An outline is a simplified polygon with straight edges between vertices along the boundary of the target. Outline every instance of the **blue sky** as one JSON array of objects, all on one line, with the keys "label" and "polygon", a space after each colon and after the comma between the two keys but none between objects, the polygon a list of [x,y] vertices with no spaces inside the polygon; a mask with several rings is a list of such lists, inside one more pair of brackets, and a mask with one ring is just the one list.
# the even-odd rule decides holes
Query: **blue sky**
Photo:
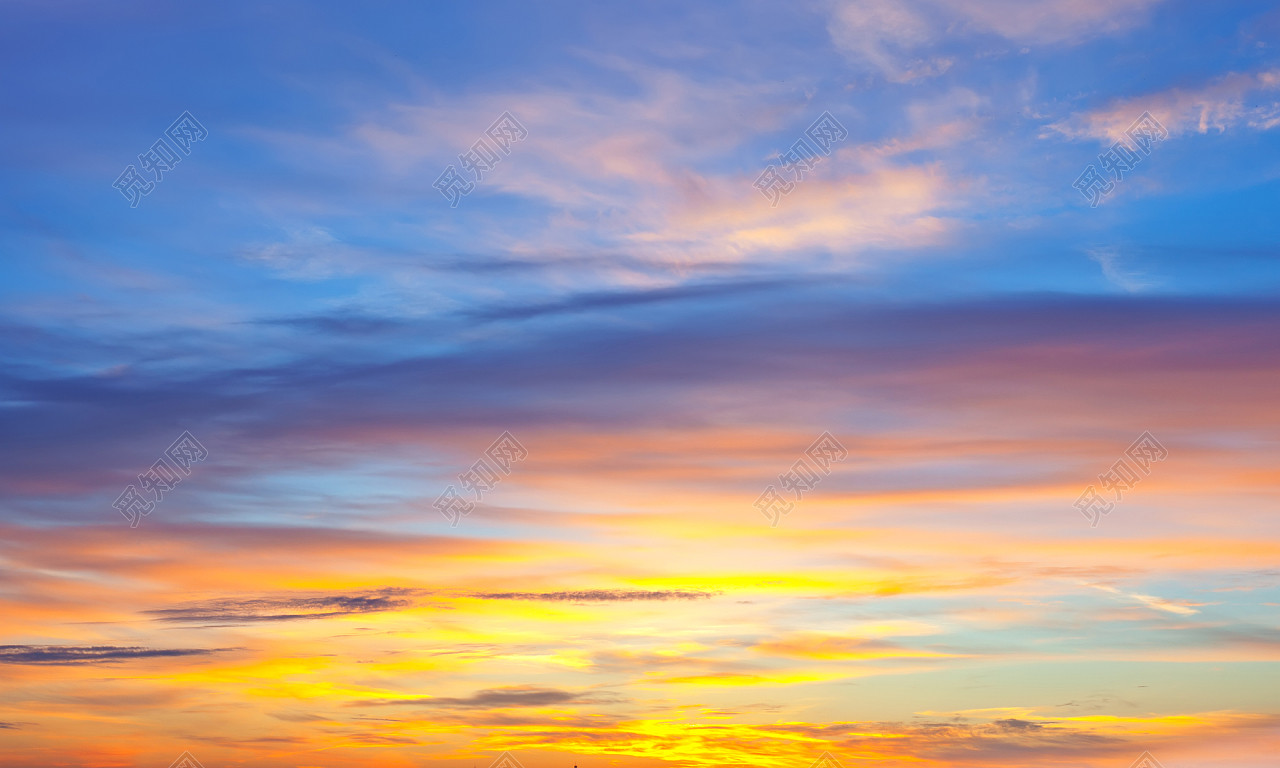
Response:
[{"label": "blue sky", "polygon": [[[1280,11],[1274,3],[1155,0],[829,0],[797,3],[381,3],[114,4],[5,2],[0,37],[4,186],[0,222],[0,616],[0,764],[148,765],[190,749],[208,765],[473,765],[509,750],[528,768],[560,764],[810,766],[825,751],[852,765],[1128,766],[1146,749],[1170,766],[1267,766],[1276,745],[1277,417],[1280,150]],[[838,436],[849,457],[774,527],[752,504],[823,432]],[[186,431],[209,453],[135,528],[112,505]],[[1169,451],[1095,528],[1072,505],[1145,432]],[[505,431],[529,454],[454,527],[435,504]],[[187,111],[208,131],[135,207],[112,184]],[[1145,113],[1167,131],[1095,207],[1072,184]],[[505,113],[527,130],[455,206],[432,185]],[[848,131],[775,205],[755,185],[825,112]]]}]

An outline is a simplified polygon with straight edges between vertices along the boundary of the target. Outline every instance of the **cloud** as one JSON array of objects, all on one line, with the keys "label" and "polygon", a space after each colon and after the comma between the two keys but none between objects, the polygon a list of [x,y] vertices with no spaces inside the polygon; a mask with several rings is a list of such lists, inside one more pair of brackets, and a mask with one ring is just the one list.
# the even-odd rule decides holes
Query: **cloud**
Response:
[{"label": "cloud", "polygon": [[1008,730],[1016,730],[1020,731],[1031,730],[1041,730],[1044,726],[1038,723],[1012,718],[994,721],[995,725]]},{"label": "cloud", "polygon": [[250,599],[229,598],[206,601],[175,608],[144,610],[158,621],[181,623],[239,623],[302,620],[391,611],[411,605],[411,601],[405,597],[416,591],[407,589],[387,588],[376,592],[348,595],[338,594]]},{"label": "cloud", "polygon": [[538,593],[515,592],[495,593],[473,593],[471,597],[493,600],[510,600],[568,602],[618,602],[684,600],[706,599],[723,594],[723,591],[683,590],[659,590],[655,591],[633,590],[587,590],[577,591]]},{"label": "cloud", "polygon": [[[0,446],[0,488],[11,498],[69,499],[114,496],[173,439],[172,424],[188,427],[216,455],[185,483],[239,491],[273,472],[336,467],[374,451],[383,461],[476,460],[456,454],[460,436],[478,441],[477,452],[507,428],[534,451],[525,435],[556,431],[528,466],[557,458],[615,480],[645,468],[645,479],[678,479],[673,463],[631,450],[615,434],[714,423],[724,437],[746,422],[744,408],[785,409],[787,422],[827,419],[832,403],[876,402],[882,417],[896,413],[981,419],[1017,413],[1024,433],[1074,434],[1081,429],[1078,413],[1187,428],[1267,430],[1273,427],[1253,382],[1280,367],[1280,350],[1267,330],[1280,314],[1273,300],[1050,296],[941,303],[852,302],[847,281],[829,285],[792,284],[717,294],[715,311],[707,311],[704,293],[665,292],[656,303],[644,288],[639,297],[586,295],[585,301],[501,305],[507,328],[460,347],[412,355],[371,342],[357,350],[318,348],[270,366],[141,371],[115,378],[69,376],[59,369],[0,373],[0,394],[30,405],[0,411],[0,429],[16,438]],[[388,604],[386,599],[374,603],[202,606],[213,620],[342,612]],[[213,512],[199,505],[208,494],[186,494],[187,505],[163,508],[169,522],[187,523]],[[44,507],[45,519],[104,521],[102,511],[72,504]],[[1198,400],[1209,360],[1223,397],[1190,410],[1181,404]],[[84,468],[68,474],[62,452],[73,443]],[[688,472],[689,485],[732,476],[703,469]],[[10,503],[0,516],[25,521],[24,507]],[[569,452],[574,445],[604,450],[608,459]],[[1167,383],[1156,393],[1137,385],[1153,375]],[[158,616],[200,616],[197,605]],[[801,380],[812,398],[795,398],[793,389]],[[373,342],[399,333],[369,330]],[[994,388],[1005,394],[998,408],[989,398]],[[1078,376],[1103,367],[1106,378]],[[726,451],[745,448],[723,439]],[[1050,395],[1061,408],[1042,407]],[[750,432],[771,431],[757,422]],[[1062,392],[1066,379],[1080,383]]]},{"label": "cloud", "polygon": [[1125,270],[1120,266],[1120,257],[1113,248],[1093,248],[1088,251],[1089,258],[1099,264],[1106,279],[1115,285],[1131,293],[1143,290],[1154,285],[1151,281],[1143,279],[1143,275],[1139,273]]},{"label": "cloud", "polygon": [[420,697],[392,700],[384,700],[359,702],[360,705],[372,704],[377,705],[428,705],[432,707],[446,709],[501,709],[527,707],[542,707],[566,704],[585,701],[581,695],[564,690],[531,686],[514,686],[481,690],[471,696],[459,698],[445,697]]},{"label": "cloud", "polygon": [[263,325],[282,326],[320,335],[335,336],[385,336],[394,331],[407,330],[413,326],[403,319],[380,316],[356,311],[339,311],[330,313],[265,319],[256,322]]},{"label": "cloud", "polygon": [[1145,21],[1149,10],[1162,0],[840,0],[832,4],[828,30],[835,45],[855,60],[869,65],[891,81],[900,82],[941,75],[949,69],[958,53],[951,46],[957,38],[994,34],[1016,45],[1071,45],[1098,36],[1115,34],[1134,28]]},{"label": "cloud", "polygon": [[1121,141],[1131,144],[1124,132],[1147,111],[1174,136],[1191,133],[1204,134],[1213,131],[1220,133],[1242,127],[1260,131],[1272,130],[1280,123],[1280,68],[1250,73],[1232,73],[1197,88],[1176,88],[1135,98],[1121,99],[1103,108],[1077,115],[1046,127],[1041,137],[1060,135],[1075,139],[1095,139],[1105,144]]},{"label": "cloud", "polygon": [[1027,45],[1046,44],[1073,44],[1095,37],[1115,34],[1129,30],[1145,22],[1151,10],[1163,0],[935,0],[935,6],[977,30],[995,33],[1014,43]]},{"label": "cloud", "polygon": [[287,722],[307,723],[308,722],[324,722],[330,719],[319,715],[308,713],[274,712],[268,714],[275,718]]},{"label": "cloud", "polygon": [[1135,601],[1155,610],[1182,616],[1188,616],[1198,614],[1197,608],[1203,606],[1203,603],[1193,603],[1186,601],[1176,601],[1154,596],[1136,593],[1128,593],[1112,586],[1097,584],[1090,585],[1102,591]]},{"label": "cloud", "polygon": [[[785,150],[823,110],[804,97],[805,83],[743,82],[702,78],[602,57],[600,63],[633,85],[621,93],[590,87],[491,94],[448,102],[432,99],[389,106],[377,120],[366,120],[350,130],[349,141],[364,148],[392,173],[437,174],[501,112],[510,110],[530,132],[474,194],[512,194],[546,207],[518,226],[466,230],[466,245],[520,254],[589,246],[685,263],[734,263],[794,249],[857,251],[869,247],[937,242],[944,227],[930,212],[963,199],[964,184],[950,180],[941,166],[856,165],[857,153],[828,157],[801,186],[807,190],[776,207],[752,185],[778,151]],[[356,257],[321,234],[304,234],[299,247],[283,245],[256,256],[298,274],[332,274],[334,258],[350,265]],[[619,266],[615,279],[637,278]],[[754,154],[758,160],[744,167],[740,158]]]},{"label": "cloud", "polygon": [[1203,603],[1192,603],[1185,601],[1174,601],[1155,596],[1134,593],[1130,596],[1151,608],[1176,615],[1187,616],[1198,614],[1197,606],[1203,606]]},{"label": "cloud", "polygon": [[911,765],[927,761],[949,766],[1042,765],[1066,761],[1072,764],[1103,764],[1134,751],[1133,744],[1151,742],[1148,723],[1146,732],[1133,737],[1115,728],[1105,729],[1086,723],[1058,722],[1031,723],[1014,718],[985,722],[928,719],[923,717],[913,721],[842,721],[819,723],[789,720],[765,725],[715,721],[694,727],[664,719],[629,719],[622,734],[614,726],[600,727],[548,724],[531,731],[490,736],[488,741],[495,750],[517,742],[527,749],[537,746],[557,747],[577,755],[592,755],[601,760],[641,752],[664,755],[685,754],[690,765],[707,766],[750,763],[782,766],[812,764],[814,756],[826,750],[836,755],[856,755],[886,765]]},{"label": "cloud", "polygon": [[923,60],[913,54],[931,44],[938,35],[937,27],[918,7],[896,0],[854,0],[835,4],[828,29],[836,46],[871,65],[893,81],[907,81],[922,76],[941,74],[949,67],[949,60],[939,57]]},{"label": "cloud", "polygon": [[829,634],[802,633],[775,640],[762,642],[755,646],[759,652],[773,656],[828,660],[857,660],[926,659],[947,657],[951,654],[922,649],[915,649],[886,641]]},{"label": "cloud", "polygon": [[2,645],[0,649],[0,664],[66,665],[119,662],[143,659],[210,655],[227,649],[158,649],[141,647],[99,646]]},{"label": "cloud", "polygon": [[781,281],[774,278],[725,282],[697,283],[663,288],[619,290],[577,293],[553,302],[520,304],[476,309],[468,313],[479,319],[495,320],[526,319],[549,315],[585,312],[593,310],[621,309],[652,304],[703,299],[710,300],[775,290],[793,281]]}]

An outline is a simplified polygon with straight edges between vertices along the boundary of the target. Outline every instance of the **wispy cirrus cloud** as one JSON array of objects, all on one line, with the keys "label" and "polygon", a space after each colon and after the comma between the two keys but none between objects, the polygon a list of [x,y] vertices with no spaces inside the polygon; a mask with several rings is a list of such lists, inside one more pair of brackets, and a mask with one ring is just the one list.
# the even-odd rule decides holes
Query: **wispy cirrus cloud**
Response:
[{"label": "wispy cirrus cloud", "polygon": [[1093,587],[1102,591],[1137,602],[1154,610],[1182,616],[1191,616],[1199,613],[1198,607],[1203,607],[1204,603],[1195,603],[1183,600],[1173,600],[1151,595],[1123,591],[1115,587],[1101,584],[1094,584]]},{"label": "wispy cirrus cloud", "polygon": [[1098,36],[1119,33],[1139,26],[1162,0],[912,0],[835,0],[832,4],[828,29],[835,45],[857,61],[870,66],[891,81],[902,82],[944,74],[954,63],[956,56],[971,53],[955,43],[957,39],[992,34],[1017,45],[1070,45]]},{"label": "wispy cirrus cloud", "polygon": [[1153,282],[1140,273],[1135,271],[1125,269],[1122,264],[1122,258],[1115,248],[1106,248],[1100,247],[1087,250],[1089,258],[1099,264],[1105,278],[1110,282],[1128,292],[1137,292],[1151,287]]},{"label": "wispy cirrus cloud", "polygon": [[1198,87],[1176,88],[1140,96],[1120,99],[1107,106],[1079,114],[1046,127],[1041,137],[1059,135],[1074,139],[1095,139],[1105,143],[1126,140],[1125,132],[1144,112],[1148,112],[1166,128],[1171,136],[1190,134],[1220,133],[1241,128],[1259,131],[1268,131],[1280,125],[1280,69],[1267,69],[1245,73],[1230,73]]},{"label": "wispy cirrus cloud", "polygon": [[[587,89],[549,89],[486,95],[445,104],[435,99],[389,105],[381,117],[350,128],[351,139],[396,174],[415,169],[434,175],[475,140],[475,136],[503,110],[513,112],[530,131],[502,167],[487,178],[479,194],[505,193],[544,205],[547,214],[524,220],[516,236],[505,230],[477,234],[488,246],[517,253],[536,253],[591,246],[690,263],[735,263],[795,249],[844,250],[938,242],[945,227],[935,212],[964,200],[966,182],[950,178],[941,166],[922,164],[856,164],[848,153],[828,160],[804,186],[812,189],[803,197],[776,207],[751,184],[778,152],[785,150],[823,110],[806,96],[809,83],[712,79],[602,56],[598,62],[635,86],[626,94]],[[278,251],[305,257],[306,248],[269,247],[261,258],[278,262]],[[614,279],[639,279],[620,267]],[[321,255],[343,250],[324,242]],[[291,256],[289,269],[300,269]]]}]

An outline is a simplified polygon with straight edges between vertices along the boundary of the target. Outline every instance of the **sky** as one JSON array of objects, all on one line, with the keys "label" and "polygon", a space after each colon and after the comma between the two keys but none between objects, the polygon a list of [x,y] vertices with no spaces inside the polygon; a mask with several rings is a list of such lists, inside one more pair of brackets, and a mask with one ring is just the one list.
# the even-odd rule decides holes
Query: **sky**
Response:
[{"label": "sky", "polygon": [[407,768],[719,768],[1264,768],[1280,753],[1280,412],[1275,403],[1280,360],[1280,9],[1273,2],[1168,0],[800,0],[796,2],[162,3],[0,0],[0,196],[0,767]]}]

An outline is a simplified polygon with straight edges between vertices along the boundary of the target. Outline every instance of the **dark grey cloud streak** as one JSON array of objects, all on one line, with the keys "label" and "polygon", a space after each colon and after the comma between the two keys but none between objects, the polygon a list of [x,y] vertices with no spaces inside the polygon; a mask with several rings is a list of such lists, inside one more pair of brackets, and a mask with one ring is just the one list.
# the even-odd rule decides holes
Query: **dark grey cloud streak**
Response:
[{"label": "dark grey cloud streak", "polygon": [[143,659],[210,655],[227,649],[165,649],[119,646],[57,646],[35,645],[0,645],[0,664],[67,665],[122,662]]},{"label": "dark grey cloud streak", "polygon": [[408,595],[416,594],[414,590],[389,588],[375,592],[347,595],[294,596],[247,599],[229,598],[205,601],[179,607],[143,611],[159,621],[178,623],[206,623],[227,624],[318,619],[348,615],[393,611],[413,604]]}]

